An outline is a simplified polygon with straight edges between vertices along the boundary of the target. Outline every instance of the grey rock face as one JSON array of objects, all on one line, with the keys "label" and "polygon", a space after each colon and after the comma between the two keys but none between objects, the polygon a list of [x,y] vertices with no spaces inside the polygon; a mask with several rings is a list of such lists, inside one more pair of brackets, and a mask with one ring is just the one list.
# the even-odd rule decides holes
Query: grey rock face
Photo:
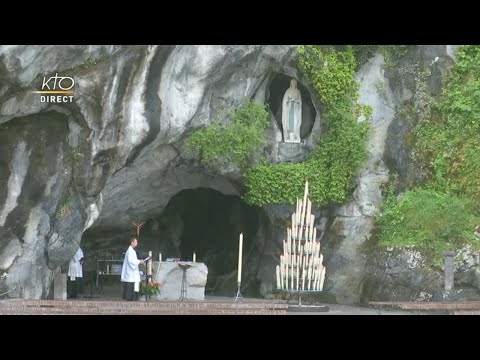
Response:
[{"label": "grey rock face", "polygon": [[395,69],[387,71],[385,75],[389,80],[395,103],[395,118],[388,130],[386,141],[385,161],[390,169],[399,174],[399,188],[404,189],[416,184],[425,177],[426,171],[417,159],[412,147],[413,138],[410,130],[423,118],[429,115],[427,104],[440,94],[444,78],[453,62],[452,55],[452,49],[445,45],[418,46]]},{"label": "grey rock face", "polygon": [[[161,215],[171,198],[182,190],[206,187],[228,195],[243,195],[244,189],[241,169],[234,166],[202,165],[197,158],[184,151],[184,140],[195,130],[216,121],[224,122],[223,111],[235,109],[244,97],[270,103],[274,97],[271,83],[282,76],[298,78],[305,97],[310,90],[296,68],[294,46],[241,45],[237,46],[3,46],[0,50],[0,273],[8,273],[8,282],[19,285],[13,297],[40,298],[47,296],[56,270],[73,256],[85,233],[95,246],[117,244],[111,233],[125,234],[131,230],[132,219],[152,219]],[[399,105],[410,101],[416,106],[422,103],[414,79],[408,76],[401,80],[397,73],[384,73],[382,56],[377,55],[364,65],[357,75],[360,86],[360,102],[371,105],[373,130],[369,143],[371,153],[366,165],[358,174],[352,201],[338,206],[314,210],[318,215],[317,232],[322,238],[327,269],[325,288],[340,303],[356,303],[369,285],[368,258],[361,248],[373,229],[372,217],[378,210],[382,200],[380,187],[389,179],[388,167],[398,168],[405,183],[411,183],[421,175],[421,170],[412,170],[410,154],[404,140],[409,124],[394,111]],[[275,279],[274,270],[285,234],[284,220],[291,214],[291,206],[266,206],[258,217],[259,226],[245,266],[245,286],[257,287],[262,296],[272,291]],[[321,134],[321,119],[316,104],[312,103],[304,115],[309,119],[301,127],[302,149],[286,149],[281,143],[282,137],[277,114],[271,111],[267,143],[262,152],[271,162],[300,161],[306,158]],[[440,59],[431,66],[432,76],[427,91],[436,95],[441,85],[441,79],[451,62],[452,46],[425,46],[418,49],[401,67],[417,59],[425,69],[436,56]],[[58,72],[75,78],[74,103],[41,103],[32,91],[40,89],[43,78]],[[221,287],[234,291],[235,271],[218,280]],[[479,279],[475,270],[471,270],[472,278]]]},{"label": "grey rock face", "polygon": [[[374,109],[370,120],[372,125],[372,132],[368,143],[370,154],[365,167],[359,172],[354,193],[354,200],[335,209],[333,214],[334,218],[330,223],[325,240],[326,250],[324,254],[327,271],[325,283],[325,291],[331,292],[338,303],[359,303],[365,277],[366,256],[362,251],[362,245],[369,236],[373,225],[373,216],[382,204],[381,187],[388,179],[388,171],[383,161],[385,149],[385,140],[388,128],[394,116],[394,107],[393,98],[388,81],[384,76],[382,55],[377,55],[365,64],[357,75],[357,81],[361,83],[359,102],[369,105]],[[378,90],[380,86],[386,90],[383,97],[378,96]]]},{"label": "grey rock face", "polygon": [[278,155],[280,162],[289,162],[296,163],[306,161],[308,152],[305,149],[305,143],[288,143],[278,142]]},{"label": "grey rock face", "polygon": [[390,248],[385,251],[380,251],[373,255],[374,259],[376,265],[369,278],[371,288],[364,291],[373,291],[368,297],[375,301],[423,301],[432,299],[438,291],[443,289],[443,275],[441,270],[434,271],[426,266],[426,262],[423,256],[413,248],[404,249]]},{"label": "grey rock face", "polygon": [[376,301],[424,301],[433,300],[437,301],[470,300],[480,300],[478,277],[478,255],[468,247],[462,248],[455,256],[453,265],[454,269],[453,289],[446,291],[444,287],[445,276],[443,267],[428,266],[424,256],[412,247],[404,248],[390,247],[385,250],[379,249],[373,254],[367,270],[367,278],[368,286],[364,290],[364,297]]},{"label": "grey rock face", "polygon": [[[53,270],[68,261],[78,247],[84,230],[99,231],[113,229],[120,232],[129,228],[132,220],[149,218],[160,215],[171,197],[183,189],[202,187],[213,188],[225,194],[238,194],[242,192],[240,169],[217,166],[206,169],[183,150],[183,142],[192,131],[215,120],[222,121],[220,111],[235,109],[241,99],[250,98],[266,101],[265,92],[273,72],[299,77],[292,62],[294,46],[245,46],[0,46],[0,139],[2,158],[0,162],[0,227],[0,257],[1,271],[9,273],[8,280],[20,284],[21,292],[12,295],[38,298],[46,296],[52,283]],[[43,78],[58,72],[75,78],[74,103],[42,103],[32,91],[41,89]]]}]

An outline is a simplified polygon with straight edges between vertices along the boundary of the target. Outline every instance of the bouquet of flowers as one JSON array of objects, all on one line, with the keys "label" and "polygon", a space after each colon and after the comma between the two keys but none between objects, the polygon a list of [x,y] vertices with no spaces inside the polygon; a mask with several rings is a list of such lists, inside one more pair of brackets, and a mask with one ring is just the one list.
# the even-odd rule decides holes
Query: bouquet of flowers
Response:
[{"label": "bouquet of flowers", "polygon": [[156,294],[160,293],[161,285],[159,282],[152,282],[152,281],[147,283],[146,282],[142,282],[141,281],[139,294],[141,295],[145,295],[149,297]]}]

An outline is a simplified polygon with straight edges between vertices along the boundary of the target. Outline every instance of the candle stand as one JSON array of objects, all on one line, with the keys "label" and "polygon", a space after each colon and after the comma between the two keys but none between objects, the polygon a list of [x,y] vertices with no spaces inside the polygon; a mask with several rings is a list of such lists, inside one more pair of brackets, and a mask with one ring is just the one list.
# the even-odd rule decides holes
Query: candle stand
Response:
[{"label": "candle stand", "polygon": [[187,270],[192,266],[190,265],[191,264],[178,262],[178,266],[183,270],[182,279],[180,296],[179,301],[184,301],[188,299],[187,296]]},{"label": "candle stand", "polygon": [[308,197],[308,180],[305,185],[305,190],[303,199],[297,199],[296,210],[292,215],[291,220],[291,227],[287,228],[287,238],[283,242],[283,254],[280,255],[280,264],[276,266],[276,274],[277,290],[290,293],[293,297],[296,295],[298,299],[298,310],[289,307],[289,311],[324,311],[329,307],[321,306],[315,306],[315,310],[308,310],[306,305],[302,304],[302,295],[308,293],[319,293],[323,291],[323,287],[326,269],[323,263],[323,256],[320,251],[320,238],[317,242],[317,237],[315,223],[315,217],[311,212],[312,203]]},{"label": "candle stand", "polygon": [[234,300],[234,302],[237,302],[239,299],[244,300],[243,295],[241,293],[241,284],[239,281],[237,287],[237,292],[236,296]]},{"label": "candle stand", "polygon": [[242,261],[243,241],[243,233],[240,233],[239,240],[239,251],[238,262],[237,283],[237,293],[234,302],[236,302],[241,298],[243,301],[244,299],[241,293],[241,285],[242,265]]}]

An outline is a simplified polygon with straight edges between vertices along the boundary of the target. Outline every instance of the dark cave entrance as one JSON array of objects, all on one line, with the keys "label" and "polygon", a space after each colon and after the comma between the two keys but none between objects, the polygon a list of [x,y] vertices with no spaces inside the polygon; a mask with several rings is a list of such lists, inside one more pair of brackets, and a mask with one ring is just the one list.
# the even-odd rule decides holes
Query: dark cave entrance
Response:
[{"label": "dark cave entrance", "polygon": [[[267,96],[267,101],[279,127],[283,134],[282,117],[282,103],[285,92],[290,87],[290,80],[293,78],[279,73],[274,75],[270,83],[269,90]],[[300,130],[300,135],[301,139],[305,139],[311,133],[314,123],[316,115],[316,111],[309,91],[301,82],[297,80],[297,86],[300,91],[302,100],[302,122]]]},{"label": "dark cave entrance", "polygon": [[[247,254],[251,253],[255,246],[254,241],[258,229],[261,209],[257,207],[249,206],[239,196],[226,195],[208,188],[198,188],[181,191],[171,198],[167,206],[161,215],[146,222],[142,229],[140,251],[148,249],[152,250],[156,253],[161,252],[164,260],[168,258],[179,258],[183,260],[192,260],[193,252],[196,252],[197,262],[204,262],[208,268],[208,275],[205,295],[218,295],[233,296],[236,285],[239,237],[240,232],[244,232],[243,255],[243,269],[254,264],[249,264]],[[242,284],[247,287],[247,292],[252,294],[259,293],[255,288],[255,281],[249,281],[245,276],[247,272],[242,271]]]}]

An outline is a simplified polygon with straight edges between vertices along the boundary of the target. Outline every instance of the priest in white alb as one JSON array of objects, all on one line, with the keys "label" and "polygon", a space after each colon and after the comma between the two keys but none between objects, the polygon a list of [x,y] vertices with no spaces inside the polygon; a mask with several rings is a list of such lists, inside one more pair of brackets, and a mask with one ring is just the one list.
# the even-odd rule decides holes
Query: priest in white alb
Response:
[{"label": "priest in white alb", "polygon": [[121,280],[123,283],[123,294],[122,298],[128,301],[138,300],[138,295],[140,282],[141,278],[140,277],[139,264],[144,264],[144,260],[138,258],[135,249],[138,245],[138,239],[133,235],[130,239],[130,245],[125,254],[125,256],[122,269]]},{"label": "priest in white alb", "polygon": [[79,283],[83,277],[83,269],[82,269],[84,254],[81,248],[79,247],[73,258],[69,262],[68,275],[67,273],[69,282],[67,287],[69,294],[68,294],[70,298],[76,298],[78,294],[79,287]]}]

